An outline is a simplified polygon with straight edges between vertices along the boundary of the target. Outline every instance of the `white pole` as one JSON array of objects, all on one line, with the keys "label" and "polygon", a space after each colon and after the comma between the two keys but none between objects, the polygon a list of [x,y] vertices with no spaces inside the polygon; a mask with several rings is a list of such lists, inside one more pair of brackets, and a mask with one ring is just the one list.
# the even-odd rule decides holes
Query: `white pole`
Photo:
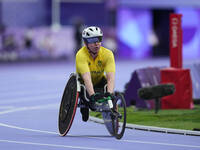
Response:
[{"label": "white pole", "polygon": [[60,0],[52,0],[52,25],[51,25],[53,30],[59,30],[61,25],[60,24]]}]

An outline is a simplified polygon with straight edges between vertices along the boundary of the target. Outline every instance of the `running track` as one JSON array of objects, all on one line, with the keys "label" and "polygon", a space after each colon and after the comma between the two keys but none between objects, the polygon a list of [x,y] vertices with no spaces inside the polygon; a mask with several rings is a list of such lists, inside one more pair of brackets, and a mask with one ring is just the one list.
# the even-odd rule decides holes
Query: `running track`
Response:
[{"label": "running track", "polygon": [[[79,109],[77,109],[76,115],[71,129],[68,136],[60,137],[57,130],[57,122],[59,105],[66,82],[71,72],[75,72],[75,64],[68,62],[46,63],[34,63],[12,64],[1,64],[0,67],[0,143],[0,150],[64,150],[68,149],[101,150],[179,150],[200,150],[200,136],[190,136],[143,131],[127,129],[124,136],[120,141],[110,136],[103,124],[100,124],[89,121],[86,123],[82,122]],[[131,74],[135,68],[139,68],[149,66],[149,61],[137,61],[133,62],[117,62],[116,77],[116,90],[122,91],[126,82],[128,82]],[[156,60],[151,62],[151,66],[162,65],[168,66],[168,60]]]}]

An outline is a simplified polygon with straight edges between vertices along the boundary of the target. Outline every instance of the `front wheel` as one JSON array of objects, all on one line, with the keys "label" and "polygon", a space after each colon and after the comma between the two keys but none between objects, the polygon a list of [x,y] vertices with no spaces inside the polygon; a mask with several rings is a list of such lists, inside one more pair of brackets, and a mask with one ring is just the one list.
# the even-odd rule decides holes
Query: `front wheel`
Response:
[{"label": "front wheel", "polygon": [[115,99],[113,101],[113,108],[112,123],[114,134],[114,135],[117,139],[121,139],[123,136],[125,131],[126,125],[126,103],[124,97],[122,93],[115,93]]},{"label": "front wheel", "polygon": [[77,84],[76,75],[74,74],[72,74],[69,79],[65,88],[61,102],[59,112],[58,127],[59,125],[59,132],[61,136],[65,136],[68,132],[72,124],[76,111],[78,100],[79,93],[77,91]]}]

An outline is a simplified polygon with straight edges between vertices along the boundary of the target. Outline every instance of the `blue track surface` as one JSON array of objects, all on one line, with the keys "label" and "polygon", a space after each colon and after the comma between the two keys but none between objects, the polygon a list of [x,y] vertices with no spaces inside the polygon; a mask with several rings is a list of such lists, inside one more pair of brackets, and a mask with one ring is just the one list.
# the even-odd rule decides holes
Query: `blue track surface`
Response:
[{"label": "blue track surface", "polygon": [[[0,136],[0,150],[62,150],[66,149],[107,150],[109,149],[122,150],[195,150],[200,149],[200,136],[189,136],[174,134],[169,134],[126,129],[125,135],[121,140],[117,140],[109,135],[104,125],[88,121],[87,123],[82,122],[79,109],[77,109],[76,115],[68,136],[60,137],[58,133],[57,121],[58,119],[58,111],[60,102],[64,88],[70,73],[75,71],[75,67],[74,63],[60,62],[58,63],[48,63],[8,64],[0,65]],[[140,68],[146,64],[138,62],[122,62],[117,64],[116,89],[121,91],[124,87],[125,83],[129,81],[131,74],[136,67]],[[160,61],[159,65],[164,65],[168,66],[168,61]],[[154,66],[159,62],[152,62],[152,66]]]}]

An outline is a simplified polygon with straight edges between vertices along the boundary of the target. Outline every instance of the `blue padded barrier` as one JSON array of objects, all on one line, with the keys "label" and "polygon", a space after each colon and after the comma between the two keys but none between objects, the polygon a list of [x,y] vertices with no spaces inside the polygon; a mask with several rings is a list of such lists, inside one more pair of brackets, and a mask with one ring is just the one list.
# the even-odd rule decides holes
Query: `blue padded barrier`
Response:
[{"label": "blue padded barrier", "polygon": [[154,107],[154,100],[152,100],[146,101],[138,97],[138,96],[137,92],[139,88],[146,87],[153,85],[156,85],[160,83],[160,68],[158,67],[147,67],[149,68],[144,68],[135,70],[132,74],[132,76],[129,82],[126,86],[125,93],[124,95],[126,100],[127,106],[129,106],[133,104],[136,105],[137,108],[142,108],[153,109]]}]

